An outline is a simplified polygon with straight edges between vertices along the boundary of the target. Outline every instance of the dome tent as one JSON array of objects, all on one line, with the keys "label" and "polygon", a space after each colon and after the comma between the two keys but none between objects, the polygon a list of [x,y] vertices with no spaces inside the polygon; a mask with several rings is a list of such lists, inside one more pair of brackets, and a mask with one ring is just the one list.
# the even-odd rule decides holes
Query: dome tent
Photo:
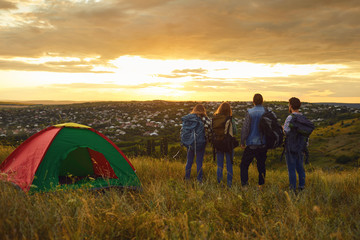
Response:
[{"label": "dome tent", "polygon": [[50,191],[55,189],[70,188],[78,188],[85,185],[91,188],[122,187],[140,187],[140,182],[135,173],[135,169],[127,158],[115,144],[105,136],[92,128],[87,126],[74,123],[66,123],[49,127],[35,134],[25,141],[16,149],[10,154],[0,166],[0,170],[3,178],[17,185],[26,192],[43,191]]}]

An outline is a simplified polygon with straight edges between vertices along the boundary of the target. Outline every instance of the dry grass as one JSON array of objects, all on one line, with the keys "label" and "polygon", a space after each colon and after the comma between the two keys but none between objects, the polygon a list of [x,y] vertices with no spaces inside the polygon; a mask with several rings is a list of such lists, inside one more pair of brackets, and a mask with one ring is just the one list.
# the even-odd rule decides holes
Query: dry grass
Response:
[{"label": "dry grass", "polygon": [[0,163],[2,163],[12,152],[13,150],[14,152],[15,148],[10,146],[4,146],[0,144]]},{"label": "dry grass", "polygon": [[[360,175],[358,170],[334,173],[325,173],[318,169],[307,173],[307,188],[297,195],[287,191],[288,181],[287,171],[267,171],[267,186],[261,191],[257,190],[256,182],[257,172],[253,165],[250,170],[250,182],[254,184],[245,191],[239,186],[240,181],[239,168],[235,166],[233,187],[229,189],[216,183],[216,167],[214,163],[204,164],[205,182],[200,185],[194,180],[183,182],[184,163],[163,161],[144,158],[131,159],[143,186],[142,192],[125,191],[121,192],[112,190],[101,194],[81,190],[68,192],[47,193],[28,195],[18,191],[8,184],[0,182],[0,239],[246,239],[250,238],[261,239],[357,239],[360,235]],[[197,178],[193,174],[192,179]]]}]

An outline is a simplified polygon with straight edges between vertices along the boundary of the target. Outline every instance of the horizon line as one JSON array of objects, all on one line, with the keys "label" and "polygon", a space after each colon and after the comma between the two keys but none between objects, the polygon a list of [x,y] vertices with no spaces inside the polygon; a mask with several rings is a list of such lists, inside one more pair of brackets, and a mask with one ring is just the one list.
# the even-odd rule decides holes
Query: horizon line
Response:
[{"label": "horizon line", "polygon": [[[175,102],[227,102],[225,101],[234,102],[252,102],[252,100],[225,100],[227,101],[219,100],[169,100],[163,99],[141,100],[97,100],[93,101],[85,100],[12,100],[0,99],[0,104],[23,103],[31,103],[50,102],[54,103],[65,102],[69,102],[69,104],[76,103],[86,103],[91,102],[89,103],[104,102],[147,102],[156,101]],[[360,104],[360,102],[328,102],[330,101],[324,102],[309,102],[305,101],[303,103],[327,104]],[[286,102],[288,101],[280,100],[267,100],[269,101],[264,100],[264,102]]]}]

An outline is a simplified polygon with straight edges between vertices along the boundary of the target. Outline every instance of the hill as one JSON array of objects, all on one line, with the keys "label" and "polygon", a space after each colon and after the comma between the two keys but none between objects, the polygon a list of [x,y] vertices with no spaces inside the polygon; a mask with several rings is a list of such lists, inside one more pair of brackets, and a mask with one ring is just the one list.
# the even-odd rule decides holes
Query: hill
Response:
[{"label": "hill", "polygon": [[70,104],[81,103],[83,102],[77,101],[64,101],[46,100],[42,100],[24,101],[19,101],[15,100],[13,101],[0,101],[0,106],[24,106],[43,105],[65,105]]},{"label": "hill", "polygon": [[34,105],[29,103],[14,102],[4,101],[0,101],[0,108],[15,108],[28,107]]},{"label": "hill", "polygon": [[355,108],[360,109],[360,103],[330,103],[324,102],[322,103],[317,103],[315,104],[325,105],[340,106],[345,106],[351,108]]},{"label": "hill", "polygon": [[333,125],[329,126],[320,127],[315,130],[310,139],[310,145],[309,149],[313,157],[312,158],[315,163],[321,166],[332,166],[338,164],[346,164],[349,166],[359,166],[360,150],[359,146],[360,142],[360,121],[359,117],[354,119],[344,120],[337,123]]},{"label": "hill", "polygon": [[8,184],[0,182],[0,239],[179,239],[356,239],[360,234],[360,190],[359,186],[360,175],[358,170],[339,172],[325,173],[320,170],[311,171],[307,170],[307,188],[298,195],[288,192],[288,177],[286,171],[271,170],[267,172],[265,188],[259,191],[256,185],[257,172],[254,165],[249,168],[250,186],[245,192],[240,186],[239,168],[234,166],[234,185],[229,189],[216,183],[216,163],[204,163],[204,184],[198,184],[195,180],[194,165],[192,179],[188,182],[183,181],[184,163],[153,159],[141,157],[132,159],[143,188],[142,192],[118,191],[111,190],[100,194],[84,190],[26,195],[16,190]]}]

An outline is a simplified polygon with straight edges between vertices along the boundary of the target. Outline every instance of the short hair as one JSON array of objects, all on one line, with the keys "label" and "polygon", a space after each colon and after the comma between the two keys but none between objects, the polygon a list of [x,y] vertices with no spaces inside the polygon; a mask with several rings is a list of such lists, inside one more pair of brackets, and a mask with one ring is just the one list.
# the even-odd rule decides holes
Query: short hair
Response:
[{"label": "short hair", "polygon": [[253,101],[255,105],[261,105],[263,102],[263,98],[261,94],[257,93],[256,93],[253,98]]},{"label": "short hair", "polygon": [[291,107],[295,110],[296,110],[300,109],[301,105],[301,103],[299,99],[295,97],[293,97],[289,99],[289,103]]}]

